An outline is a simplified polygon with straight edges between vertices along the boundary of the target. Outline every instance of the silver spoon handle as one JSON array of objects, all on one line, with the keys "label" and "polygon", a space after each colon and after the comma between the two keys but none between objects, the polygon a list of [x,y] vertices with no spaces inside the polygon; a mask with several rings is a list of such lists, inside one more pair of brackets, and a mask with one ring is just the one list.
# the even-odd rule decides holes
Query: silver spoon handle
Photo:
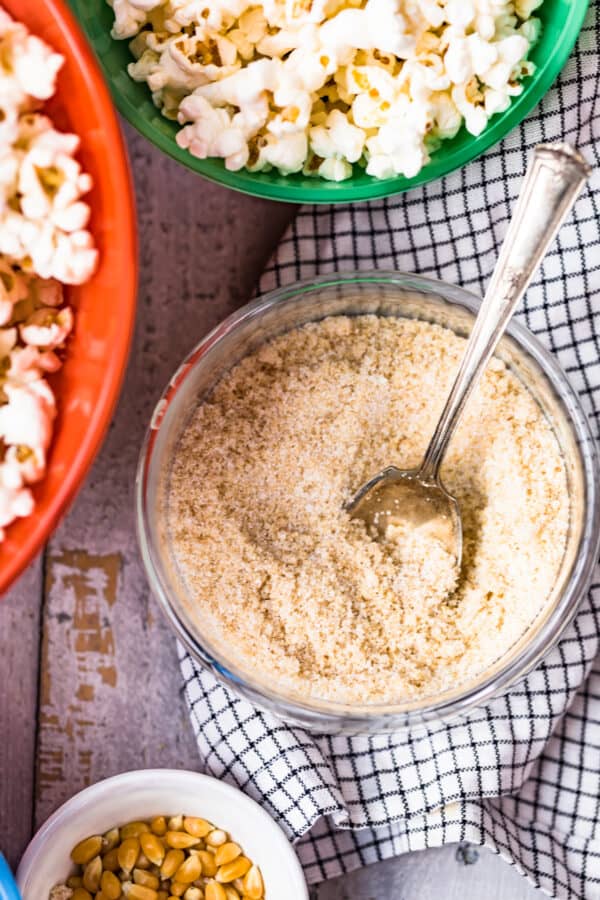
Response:
[{"label": "silver spoon handle", "polygon": [[469,395],[477,383],[548,248],[563,221],[569,213],[591,170],[582,156],[567,144],[556,143],[537,146],[525,176],[511,221],[486,293],[475,322],[455,381],[425,455],[419,475],[426,480],[435,481],[448,445],[456,428]]}]

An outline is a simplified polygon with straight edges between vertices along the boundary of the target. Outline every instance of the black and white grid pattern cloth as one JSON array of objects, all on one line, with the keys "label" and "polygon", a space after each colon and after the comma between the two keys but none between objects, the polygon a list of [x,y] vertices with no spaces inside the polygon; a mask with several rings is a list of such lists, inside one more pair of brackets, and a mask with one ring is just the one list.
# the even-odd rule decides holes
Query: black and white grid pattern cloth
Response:
[{"label": "black and white grid pattern cloth", "polygon": [[[431,726],[424,734],[345,737],[316,736],[284,724],[237,698],[181,651],[186,698],[206,771],[233,781],[262,803],[295,841],[310,883],[396,854],[457,841],[484,843],[502,854],[549,895],[565,898],[600,898],[600,662],[596,658],[600,620],[600,576],[597,571],[593,588],[561,644],[511,693],[455,724]],[[482,293],[501,244],[531,149],[537,142],[564,139],[578,146],[596,167],[600,164],[600,57],[597,44],[600,7],[592,5],[576,50],[557,84],[532,116],[499,146],[458,173],[397,198],[349,207],[302,208],[262,279],[261,290],[322,273],[374,267],[425,273]],[[581,396],[597,438],[600,425],[600,169],[596,168],[588,191],[579,199],[573,218],[565,225],[529,292],[519,318],[551,348]]]}]

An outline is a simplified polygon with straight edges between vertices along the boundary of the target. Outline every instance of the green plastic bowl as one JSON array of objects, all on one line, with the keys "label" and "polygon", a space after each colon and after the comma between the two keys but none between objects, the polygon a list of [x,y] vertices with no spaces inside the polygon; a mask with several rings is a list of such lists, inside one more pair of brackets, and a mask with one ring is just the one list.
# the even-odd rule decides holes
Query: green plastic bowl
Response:
[{"label": "green plastic bowl", "polygon": [[480,155],[503,138],[526,117],[548,90],[565,64],[580,31],[589,0],[544,0],[536,14],[543,22],[542,36],[529,55],[537,68],[535,74],[525,80],[523,93],[514,100],[506,112],[493,116],[482,134],[475,138],[463,128],[453,139],[444,142],[417,176],[410,179],[400,176],[382,180],[374,179],[357,168],[352,178],[344,182],[336,183],[300,175],[283,176],[276,173],[251,173],[244,170],[229,172],[219,159],[199,160],[178,146],[174,138],[179,126],[163,117],[153,104],[148,87],[129,78],[126,68],[131,59],[127,41],[115,41],[109,36],[113,15],[105,0],[68,0],[94,47],[119,110],[132,125],[158,148],[190,169],[210,180],[248,194],[292,203],[348,203],[394,195],[435,180],[463,166]]}]

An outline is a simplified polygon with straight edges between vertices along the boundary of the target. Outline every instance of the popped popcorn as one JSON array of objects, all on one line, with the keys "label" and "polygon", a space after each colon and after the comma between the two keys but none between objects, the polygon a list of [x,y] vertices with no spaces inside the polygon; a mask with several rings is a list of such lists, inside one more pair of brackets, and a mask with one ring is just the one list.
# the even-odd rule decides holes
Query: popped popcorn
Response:
[{"label": "popped popcorn", "polygon": [[2,65],[0,69],[0,108],[4,114],[3,123],[8,120],[13,128],[17,123],[17,114],[35,105],[35,101],[46,100],[54,93],[56,76],[63,61],[61,57],[36,36],[30,35],[24,25],[15,21],[0,7],[0,51],[2,55]]},{"label": "popped popcorn", "polygon": [[148,15],[152,10],[161,5],[161,0],[114,0],[114,2],[110,2],[115,15],[115,22],[112,31],[113,38],[126,38],[135,35],[138,31],[148,20]]},{"label": "popped popcorn", "polygon": [[54,128],[50,119],[37,113],[26,113],[19,118],[15,140],[0,146],[0,252],[15,260],[26,261],[28,266],[43,278],[56,278],[67,284],[80,284],[87,280],[95,269],[97,257],[92,238],[86,228],[89,217],[89,208],[81,198],[91,189],[91,180],[74,157],[80,144],[77,135],[61,133]]},{"label": "popped popcorn", "polygon": [[334,109],[328,115],[323,125],[319,125],[310,129],[309,135],[311,148],[316,155],[325,159],[333,158],[351,163],[355,163],[362,157],[365,141],[365,134],[362,129],[351,124],[346,116],[339,109]]},{"label": "popped popcorn", "polygon": [[181,124],[176,142],[198,158],[219,157],[230,170],[298,172],[337,181],[350,178],[356,164],[376,178],[411,177],[419,172],[442,141],[453,137],[462,125],[475,137],[485,129],[490,117],[507,109],[512,99],[523,91],[522,79],[535,71],[526,54],[539,36],[540,21],[532,15],[543,0],[258,0],[108,0],[115,12],[113,38],[133,38],[130,47],[136,61],[127,67],[131,78],[148,84],[154,102],[166,116]]},{"label": "popped popcorn", "polygon": [[[51,119],[39,112],[40,103],[54,95],[56,76],[64,59],[5,13],[0,6],[0,48],[4,62],[0,76],[0,160],[0,542],[5,537],[5,529],[14,519],[30,515],[36,503],[30,486],[44,477],[56,412],[56,399],[46,376],[57,371],[63,363],[58,353],[64,346],[74,324],[73,310],[64,302],[63,284],[81,284],[92,276],[97,263],[97,251],[87,226],[90,210],[82,198],[92,188],[92,181],[75,158],[80,138],[55,130]],[[149,6],[146,0],[135,0],[131,7]]]}]

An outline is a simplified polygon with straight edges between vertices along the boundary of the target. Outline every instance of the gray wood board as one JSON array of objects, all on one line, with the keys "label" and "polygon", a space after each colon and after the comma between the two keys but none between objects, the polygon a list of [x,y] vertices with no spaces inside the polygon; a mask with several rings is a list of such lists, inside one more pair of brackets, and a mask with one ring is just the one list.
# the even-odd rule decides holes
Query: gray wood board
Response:
[{"label": "gray wood board", "polygon": [[[30,835],[59,804],[86,785],[114,773],[140,767],[163,766],[198,769],[200,762],[181,691],[174,639],[149,591],[138,556],[133,517],[133,488],[138,451],[154,404],[179,361],[210,328],[248,299],[265,262],[293,211],[288,207],[234,194],[200,179],[161,155],[127,128],[136,185],[140,234],[140,279],[137,327],[123,393],[105,444],[73,508],[49,542],[44,559],[44,584],[41,560],[31,567],[0,605],[0,680],[0,846],[14,865]],[[454,847],[404,856],[329,882],[313,892],[320,900],[453,897],[527,900],[540,895],[503,862],[486,852],[470,867],[458,862]]]},{"label": "gray wood board", "polygon": [[16,588],[0,601],[0,849],[12,865],[16,863],[31,835],[33,826],[33,804],[37,715],[38,671],[40,616],[42,601],[42,559],[37,559],[22,576]]},{"label": "gray wood board", "polygon": [[315,893],[315,900],[540,900],[544,895],[530,885],[515,869],[489,850],[471,848],[466,857],[472,861],[466,865],[463,860],[464,856],[454,845],[442,848],[416,852],[364,868],[321,885]]}]

